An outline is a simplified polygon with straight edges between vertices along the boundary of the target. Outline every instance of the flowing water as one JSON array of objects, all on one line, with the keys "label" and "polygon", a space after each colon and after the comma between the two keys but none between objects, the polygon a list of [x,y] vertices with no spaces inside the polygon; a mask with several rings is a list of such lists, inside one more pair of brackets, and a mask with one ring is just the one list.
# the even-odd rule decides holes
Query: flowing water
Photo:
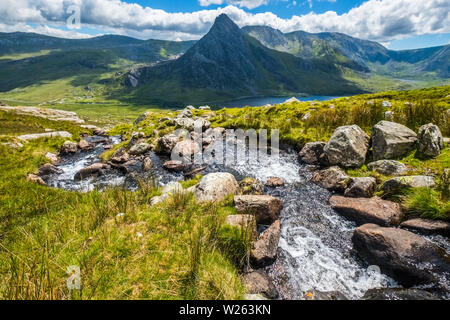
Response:
[{"label": "flowing water", "polygon": [[[271,177],[276,176],[286,180],[286,186],[282,188],[264,190],[268,193],[281,199],[284,207],[281,216],[282,233],[279,245],[279,257],[274,265],[267,268],[267,272],[272,277],[282,299],[300,299],[308,290],[317,290],[327,292],[334,291],[339,292],[350,299],[360,299],[368,289],[376,288],[399,287],[392,279],[379,273],[376,268],[367,265],[356,257],[352,251],[351,238],[356,225],[344,219],[327,204],[332,194],[310,182],[312,174],[311,168],[299,162],[296,153],[292,150],[283,150],[278,158],[263,154],[258,157],[251,153],[236,153],[233,164],[229,165],[211,163],[203,173],[222,171],[231,172],[239,181],[245,177],[253,177],[265,182]],[[71,190],[87,191],[107,185],[117,185],[126,182],[127,176],[121,171],[112,169],[99,178],[77,182],[73,180],[75,173],[83,167],[99,161],[98,155],[103,151],[103,143],[93,150],[65,158],[63,163],[59,168],[63,170],[63,174],[51,177],[48,181],[52,186]],[[156,177],[161,185],[184,179],[182,174],[173,174],[161,169],[164,160],[151,152]],[[440,244],[448,249],[448,241],[441,237],[431,240]],[[140,174],[140,163],[134,166],[136,173]],[[118,143],[119,139],[115,137],[112,142]],[[236,148],[246,148],[237,144]]]}]

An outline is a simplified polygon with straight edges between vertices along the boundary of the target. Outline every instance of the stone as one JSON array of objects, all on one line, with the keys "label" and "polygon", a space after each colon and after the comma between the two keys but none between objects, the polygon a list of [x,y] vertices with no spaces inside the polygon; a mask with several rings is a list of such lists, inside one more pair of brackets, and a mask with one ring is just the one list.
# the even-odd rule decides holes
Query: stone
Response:
[{"label": "stone", "polygon": [[328,144],[324,147],[324,151],[327,156],[330,165],[339,165],[345,167],[360,167],[365,163],[366,155],[368,150],[370,137],[357,125],[353,125],[351,126],[343,126],[336,129]]},{"label": "stone", "polygon": [[388,101],[383,101],[382,104],[382,106],[386,108],[390,108],[392,107],[392,103]]},{"label": "stone", "polygon": [[82,150],[84,151],[90,149],[91,147],[89,143],[87,141],[83,139],[81,139],[78,144],[78,147]]},{"label": "stone", "polygon": [[63,171],[60,169],[51,164],[45,164],[39,168],[39,173],[38,175],[42,177],[42,176],[46,176],[54,174],[61,174]]},{"label": "stone", "polygon": [[402,158],[415,149],[417,141],[417,137],[416,133],[405,126],[397,123],[386,121],[382,121],[373,127],[372,132],[372,143],[374,160],[394,159],[398,159]]},{"label": "stone", "polygon": [[408,170],[405,164],[395,160],[378,160],[380,161],[373,162],[368,164],[367,166],[369,170],[374,171],[380,174],[388,176],[400,176],[405,174]]},{"label": "stone", "polygon": [[130,156],[129,155],[124,148],[122,148],[116,151],[111,159],[112,162],[115,163],[120,164],[128,162],[130,160]]},{"label": "stone", "polygon": [[169,160],[171,161],[167,161],[163,164],[163,168],[169,171],[174,172],[181,172],[189,169],[192,166],[189,164],[187,164],[181,161],[173,160]]},{"label": "stone", "polygon": [[173,134],[167,134],[157,140],[156,151],[159,154],[166,155],[170,155],[173,149],[179,141],[179,137],[177,135]]},{"label": "stone", "polygon": [[193,111],[188,108],[186,108],[181,111],[180,112],[177,116],[177,118],[192,118],[193,116]]},{"label": "stone", "polygon": [[177,128],[180,128],[185,129],[189,131],[191,131],[195,129],[195,121],[191,118],[176,118],[175,117],[174,122]]},{"label": "stone", "polygon": [[153,167],[153,163],[151,158],[147,156],[148,157],[145,157],[142,163],[142,171],[147,172],[151,171]]},{"label": "stone", "polygon": [[285,181],[282,179],[278,177],[273,177],[269,178],[265,185],[265,186],[273,188],[284,187],[285,185]]},{"label": "stone", "polygon": [[209,106],[201,106],[200,105],[199,110],[210,111],[211,111],[211,107]]},{"label": "stone", "polygon": [[362,300],[390,300],[400,301],[402,300],[411,301],[420,300],[418,301],[431,300],[442,300],[437,296],[424,290],[417,289],[411,288],[412,289],[396,288],[383,288],[381,289],[372,289],[368,290],[362,298]]},{"label": "stone", "polygon": [[179,157],[176,160],[187,162],[191,162],[191,159],[193,155],[201,151],[200,146],[195,142],[191,140],[184,140],[182,141],[177,143],[172,151],[172,157],[174,160],[174,156]]},{"label": "stone", "polygon": [[82,180],[95,176],[103,175],[104,174],[104,170],[107,170],[111,168],[109,165],[101,163],[96,163],[82,169],[75,174],[74,179],[77,180]]},{"label": "stone", "polygon": [[207,201],[218,202],[223,200],[229,195],[236,195],[239,191],[239,185],[235,178],[232,174],[223,172],[219,172],[215,173],[211,173],[204,176],[200,181],[196,187],[194,194],[198,201],[203,202]]},{"label": "stone", "polygon": [[61,154],[71,154],[76,153],[78,148],[76,143],[69,141],[67,141],[62,145],[60,150]]},{"label": "stone", "polygon": [[56,154],[55,154],[48,152],[45,154],[45,158],[49,160],[52,164],[58,163],[59,161],[59,159]]},{"label": "stone", "polygon": [[35,183],[40,185],[45,186],[47,185],[42,178],[37,175],[33,174],[28,174],[26,180],[27,178],[27,181]]},{"label": "stone", "polygon": [[422,234],[427,235],[431,235],[438,234],[443,236],[450,237],[450,222],[443,221],[439,220],[432,220],[416,218],[416,219],[407,220],[400,225],[401,228],[416,232]]},{"label": "stone", "polygon": [[408,287],[425,284],[435,284],[439,283],[439,274],[450,271],[450,257],[442,248],[418,235],[402,229],[394,228],[387,228],[372,224],[367,224],[357,228],[354,233],[352,240],[354,248],[358,254],[370,264],[379,266],[382,273],[389,275],[399,282],[403,286]]},{"label": "stone", "polygon": [[261,181],[258,180],[253,178],[248,177],[239,182],[240,192],[240,194],[245,195],[260,195],[264,194],[264,187]]},{"label": "stone", "polygon": [[377,183],[375,178],[371,177],[356,177],[351,179],[350,183],[344,193],[345,197],[364,198],[370,198],[374,196],[376,189]]},{"label": "stone", "polygon": [[129,153],[131,155],[141,155],[147,153],[151,148],[150,144],[143,142],[136,144],[130,148]]},{"label": "stone", "polygon": [[402,190],[402,189],[419,188],[433,188],[435,185],[435,178],[428,176],[399,176],[401,177],[396,177],[388,180],[384,182],[382,188],[385,193],[390,193]]},{"label": "stone", "polygon": [[297,98],[293,97],[289,99],[284,102],[284,104],[290,104],[296,102],[300,102]]},{"label": "stone", "polygon": [[[50,109],[37,107],[27,107],[21,106],[15,107],[1,106],[0,110],[8,112],[13,112],[17,114],[25,115],[29,115],[33,116],[47,119],[55,121],[67,121],[75,123],[80,124],[84,123],[84,120],[80,119],[75,112],[54,109]],[[64,138],[69,138],[68,136]]]},{"label": "stone", "polygon": [[368,223],[373,223],[382,226],[398,226],[403,221],[404,215],[399,204],[376,197],[372,198],[350,198],[339,196],[332,196],[329,201],[332,208],[342,215],[346,218],[353,221],[358,225],[362,225]]},{"label": "stone", "polygon": [[279,241],[281,233],[280,222],[281,221],[277,220],[267,229],[262,233],[258,239],[253,245],[250,255],[250,260],[252,265],[259,268],[264,267],[271,264],[276,260]]},{"label": "stone", "polygon": [[246,229],[251,231],[255,234],[257,231],[256,229],[257,225],[256,220],[254,215],[242,214],[239,214],[235,215],[230,215],[226,217],[225,223],[230,226]]},{"label": "stone", "polygon": [[204,131],[210,128],[211,124],[210,121],[207,120],[203,118],[200,118],[194,121],[194,129],[197,128],[201,128],[202,131]]},{"label": "stone", "polygon": [[312,142],[305,144],[305,145],[302,149],[299,154],[299,156],[303,162],[304,162],[311,165],[321,165],[321,156],[324,155],[324,147],[326,146],[326,142]]},{"label": "stone", "polygon": [[264,224],[268,225],[279,219],[281,210],[283,206],[281,200],[277,198],[267,195],[241,195],[234,197],[235,208],[238,213],[245,214],[250,214],[255,215],[258,224]]},{"label": "stone", "polygon": [[303,115],[302,120],[304,122],[305,122],[311,118],[312,116],[313,115],[309,112],[307,112],[307,113]]},{"label": "stone", "polygon": [[46,138],[72,138],[72,134],[66,131],[59,131],[55,132],[50,132],[35,134],[29,134],[23,135],[16,137],[20,140],[27,142],[33,140],[41,139]]},{"label": "stone", "polygon": [[418,150],[421,155],[430,158],[434,158],[440,155],[441,151],[444,147],[444,142],[442,134],[439,128],[435,124],[430,123],[430,124],[425,125],[420,128],[418,134]]},{"label": "stone", "polygon": [[338,167],[332,167],[316,172],[312,177],[311,181],[328,190],[333,191],[340,192],[344,192],[351,180],[351,179],[343,170]]},{"label": "stone", "polygon": [[278,293],[274,285],[268,275],[261,270],[257,270],[252,272],[246,273],[241,276],[242,284],[243,284],[247,294],[260,294],[267,298],[271,299],[275,299],[278,297]]}]

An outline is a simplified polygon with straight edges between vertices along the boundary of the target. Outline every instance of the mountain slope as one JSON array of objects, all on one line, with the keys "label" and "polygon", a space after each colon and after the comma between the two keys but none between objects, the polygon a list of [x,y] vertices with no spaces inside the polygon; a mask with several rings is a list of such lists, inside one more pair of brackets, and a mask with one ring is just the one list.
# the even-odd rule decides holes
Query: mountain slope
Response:
[{"label": "mountain slope", "polygon": [[362,92],[359,88],[342,78],[342,70],[346,65],[346,60],[340,64],[327,58],[319,57],[305,59],[267,48],[258,41],[244,33],[238,26],[225,15],[221,15],[216,20],[210,31],[181,57],[176,60],[154,66],[140,69],[138,73],[138,80],[140,84],[130,93],[133,98],[148,100],[153,102],[190,103],[241,97],[246,96],[302,93],[319,94],[336,94]]}]

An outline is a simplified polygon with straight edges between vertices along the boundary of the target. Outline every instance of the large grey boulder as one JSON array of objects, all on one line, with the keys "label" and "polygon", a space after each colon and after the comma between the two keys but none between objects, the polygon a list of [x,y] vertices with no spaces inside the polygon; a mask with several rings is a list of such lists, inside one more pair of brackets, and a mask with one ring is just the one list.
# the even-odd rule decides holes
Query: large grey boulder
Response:
[{"label": "large grey boulder", "polygon": [[181,128],[190,131],[194,130],[195,126],[195,120],[191,119],[193,118],[181,117],[183,118],[174,118],[174,122],[177,128]]},{"label": "large grey boulder", "polygon": [[279,241],[281,233],[280,222],[281,221],[277,220],[267,229],[262,233],[257,241],[253,245],[250,255],[250,259],[253,266],[258,267],[263,267],[272,264],[276,260]]},{"label": "large grey boulder", "polygon": [[350,126],[343,126],[336,129],[328,144],[324,147],[324,151],[327,156],[330,165],[338,165],[346,167],[360,167],[364,164],[369,145],[370,138],[358,125],[352,125]]},{"label": "large grey boulder", "polygon": [[370,198],[374,196],[376,189],[376,179],[372,177],[355,177],[357,178],[352,178],[348,187],[345,191],[344,195],[347,197],[362,198]]},{"label": "large grey boulder", "polygon": [[184,140],[182,141],[177,143],[173,149],[172,152],[172,159],[181,161],[186,162],[190,162],[193,155],[197,153],[201,150],[199,145],[195,142],[191,140]]},{"label": "large grey boulder", "polygon": [[212,173],[205,175],[197,185],[194,193],[198,201],[204,202],[205,201],[209,201],[216,202],[224,200],[227,196],[231,194],[236,195],[239,191],[239,187],[238,183],[233,175],[229,173],[221,172],[216,173]]},{"label": "large grey boulder", "polygon": [[318,165],[323,164],[321,160],[322,158],[323,160],[324,153],[324,149],[327,143],[323,142],[311,142],[306,144],[305,145],[302,149],[299,154],[299,156],[303,162],[304,162],[311,165]]},{"label": "large grey boulder", "polygon": [[139,143],[138,143],[132,146],[129,151],[129,154],[134,155],[141,155],[146,153],[151,149],[151,145],[147,143],[143,142]]},{"label": "large grey boulder", "polygon": [[414,150],[417,142],[417,137],[416,133],[405,126],[397,123],[386,121],[382,121],[373,127],[372,134],[372,143],[374,160],[391,159],[398,159],[403,157],[413,150]]},{"label": "large grey boulder", "polygon": [[280,199],[267,195],[241,195],[234,197],[235,208],[238,213],[245,214],[250,214],[255,215],[258,224],[270,224],[279,218],[282,207],[282,203]]},{"label": "large grey boulder", "polygon": [[391,176],[395,176],[404,175],[408,170],[405,164],[395,160],[378,160],[380,161],[373,162],[368,164],[367,167],[371,170],[384,175]]},{"label": "large grey boulder", "polygon": [[435,179],[430,176],[403,176],[399,177],[393,178],[386,181],[385,182],[382,187],[385,193],[389,193],[401,190],[401,189],[418,188],[433,188],[435,185]]},{"label": "large grey boulder", "polygon": [[421,155],[432,158],[436,157],[440,155],[441,151],[444,147],[444,140],[441,132],[439,128],[434,124],[430,123],[421,127],[418,134],[418,150]]},{"label": "large grey boulder", "polygon": [[383,226],[396,226],[400,224],[404,217],[401,208],[399,204],[376,197],[372,198],[350,198],[339,196],[332,196],[329,202],[333,209],[334,209],[348,219],[353,221],[360,225],[368,223],[374,223]]},{"label": "large grey boulder", "polygon": [[351,180],[351,179],[343,170],[338,167],[332,167],[316,172],[312,178],[311,181],[317,184],[322,187],[331,191],[344,192]]},{"label": "large grey boulder", "polygon": [[424,284],[437,284],[443,273],[448,273],[450,269],[450,256],[441,248],[435,244],[411,232],[405,230],[394,228],[386,228],[371,224],[366,224],[356,229],[352,238],[354,248],[361,257],[365,259],[368,263],[379,266],[382,272],[391,276],[402,285],[407,287]]}]

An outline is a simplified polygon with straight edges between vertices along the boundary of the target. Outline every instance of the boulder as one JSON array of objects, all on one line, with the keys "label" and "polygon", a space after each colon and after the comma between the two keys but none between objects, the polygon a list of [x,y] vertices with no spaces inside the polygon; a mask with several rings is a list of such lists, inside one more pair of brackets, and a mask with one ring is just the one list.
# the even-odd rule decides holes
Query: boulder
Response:
[{"label": "boulder", "polygon": [[173,149],[179,141],[179,137],[177,135],[173,134],[167,134],[157,140],[156,151],[158,154],[169,155],[170,155]]},{"label": "boulder", "polygon": [[386,121],[382,121],[373,127],[372,134],[372,143],[374,160],[393,159],[398,159],[403,157],[413,150],[414,150],[417,142],[417,137],[416,133],[405,126],[397,123]]},{"label": "boulder", "polygon": [[441,151],[444,147],[444,142],[442,134],[439,128],[435,124],[430,123],[430,124],[425,125],[420,128],[418,134],[418,150],[421,155],[430,158],[434,158],[440,155]]},{"label": "boulder", "polygon": [[428,176],[399,176],[401,177],[396,177],[388,180],[384,182],[382,188],[385,193],[390,193],[398,191],[402,189],[415,188],[433,188],[435,185],[435,178]]},{"label": "boulder", "polygon": [[324,142],[313,142],[305,144],[305,145],[300,152],[299,155],[302,161],[308,164],[313,165],[318,165],[322,164],[321,162],[321,158],[323,158],[324,152],[324,148],[327,144]]},{"label": "boulder", "polygon": [[194,130],[195,126],[195,121],[191,118],[185,117],[181,117],[183,118],[174,118],[174,122],[177,128],[181,128],[190,131]]},{"label": "boulder", "polygon": [[267,225],[272,223],[280,217],[280,213],[282,208],[282,203],[280,199],[267,195],[243,195],[239,196],[234,197],[235,208],[238,213],[245,214],[250,214],[255,215],[258,224],[265,224]]},{"label": "boulder", "polygon": [[269,178],[265,185],[265,186],[273,188],[282,187],[286,186],[285,185],[285,181],[282,179],[278,177],[272,177],[270,178]]},{"label": "boulder", "polygon": [[129,152],[130,155],[141,155],[147,153],[151,148],[150,144],[143,142],[133,145],[130,149]]},{"label": "boulder", "polygon": [[151,199],[151,205],[156,205],[164,201],[172,195],[176,193],[181,193],[188,192],[183,189],[182,185],[178,182],[173,182],[161,188],[161,194],[160,196],[156,196]]},{"label": "boulder", "polygon": [[169,171],[174,172],[181,172],[189,169],[192,166],[189,164],[187,164],[181,161],[173,160],[169,160],[171,161],[167,161],[163,164],[163,168]]},{"label": "boulder", "polygon": [[151,158],[147,156],[148,157],[145,157],[142,163],[142,170],[143,172],[147,172],[151,171],[153,167],[153,163]]},{"label": "boulder", "polygon": [[331,191],[344,192],[351,180],[349,176],[341,169],[338,167],[332,167],[316,172],[312,178],[311,181],[317,184],[322,187]]},{"label": "boulder", "polygon": [[191,111],[196,109],[194,108],[195,109],[186,108],[181,111],[180,112],[177,116],[177,118],[192,118],[193,116],[193,112]]},{"label": "boulder", "polygon": [[330,165],[338,165],[346,167],[360,167],[365,163],[366,155],[368,150],[370,138],[359,126],[355,125],[343,126],[336,129],[328,144],[324,147],[324,151],[327,156]]},{"label": "boulder", "polygon": [[230,215],[226,217],[225,223],[230,226],[241,228],[248,230],[252,232],[252,234],[257,234],[257,225],[256,220],[254,215],[236,214],[238,215]]},{"label": "boulder", "polygon": [[448,272],[450,269],[450,256],[441,248],[435,244],[411,232],[405,230],[394,228],[386,228],[371,224],[366,224],[356,229],[352,238],[353,245],[357,253],[369,263],[380,267],[382,272],[392,277],[405,287],[431,283],[435,284],[439,283],[439,278],[442,272]]},{"label": "boulder", "polygon": [[239,187],[238,183],[233,175],[229,173],[221,172],[216,173],[211,173],[204,176],[198,184],[195,189],[194,193],[198,201],[212,201],[216,202],[224,200],[227,196],[231,194],[236,195],[239,191]]},{"label": "boulder", "polygon": [[405,174],[408,170],[405,164],[402,163],[398,161],[392,160],[378,160],[380,161],[373,162],[368,164],[367,166],[370,170],[374,171],[383,175],[392,176],[397,176]]},{"label": "boulder", "polygon": [[73,142],[69,141],[67,141],[62,145],[60,150],[61,154],[72,154],[77,152],[77,144]]},{"label": "boulder", "polygon": [[260,195],[264,194],[264,187],[261,181],[248,177],[250,178],[245,178],[241,181],[239,183],[240,190],[240,194],[245,195]]},{"label": "boulder", "polygon": [[275,299],[278,297],[278,293],[274,285],[268,275],[261,270],[257,270],[252,272],[246,273],[241,276],[242,283],[244,287],[247,294],[260,294],[267,298],[271,299]]},{"label": "boulder", "polygon": [[333,209],[348,219],[353,221],[360,225],[368,223],[372,223],[384,226],[396,226],[400,224],[404,217],[399,204],[376,197],[372,198],[350,198],[339,196],[332,196],[329,202]]},{"label": "boulder", "polygon": [[47,185],[42,178],[37,175],[33,174],[28,174],[26,180],[27,178],[27,181],[35,183],[40,185],[45,186]]},{"label": "boulder", "polygon": [[130,156],[129,155],[124,148],[122,148],[116,151],[111,159],[112,162],[115,163],[120,164],[128,162],[130,160]]},{"label": "boulder", "polygon": [[437,296],[424,290],[416,289],[392,288],[383,288],[381,289],[372,289],[368,290],[362,298],[364,300],[393,300],[398,301],[402,300],[411,301],[418,300],[422,301],[427,300],[442,300]]},{"label": "boulder", "polygon": [[58,163],[59,161],[59,159],[56,154],[55,154],[48,152],[45,154],[45,158],[49,160],[52,164]]},{"label": "boulder", "polygon": [[252,264],[256,267],[264,267],[271,264],[276,260],[279,241],[281,233],[280,222],[281,221],[277,220],[267,229],[262,233],[257,241],[253,245],[250,255],[250,259]]},{"label": "boulder", "polygon": [[75,174],[74,179],[77,180],[81,180],[89,178],[89,177],[102,175],[104,174],[104,170],[107,170],[111,168],[109,165],[101,163],[96,163],[82,169]]},{"label": "boulder", "polygon": [[416,218],[416,219],[407,220],[400,225],[400,227],[412,231],[427,235],[431,235],[438,234],[445,236],[450,237],[450,222],[443,221],[437,220],[432,220]]},{"label": "boulder", "polygon": [[210,111],[211,109],[211,107],[206,105],[207,106],[201,106],[200,105],[199,110]]},{"label": "boulder", "polygon": [[46,176],[54,174],[61,174],[63,171],[60,169],[51,164],[46,164],[39,168],[39,176]]},{"label": "boulder", "polygon": [[348,187],[344,192],[345,197],[364,198],[370,198],[374,196],[376,189],[377,182],[375,178],[371,177],[359,177],[355,178],[352,178]]},{"label": "boulder", "polygon": [[182,141],[177,143],[172,151],[172,159],[174,155],[175,155],[180,158],[178,160],[187,162],[191,162],[191,157],[195,154],[201,151],[200,146],[195,142],[191,140],[184,140]]},{"label": "boulder", "polygon": [[78,147],[82,150],[84,151],[90,149],[91,147],[91,146],[86,140],[82,139],[81,139],[78,144]]},{"label": "boulder", "polygon": [[72,138],[72,134],[68,132],[64,131],[59,131],[55,132],[50,132],[35,134],[30,134],[22,135],[17,137],[18,139],[26,142],[28,141],[46,138]]},{"label": "boulder", "polygon": [[211,124],[210,121],[207,120],[203,118],[198,118],[198,119],[194,121],[194,129],[197,128],[201,128],[203,132],[204,131],[210,128]]}]

